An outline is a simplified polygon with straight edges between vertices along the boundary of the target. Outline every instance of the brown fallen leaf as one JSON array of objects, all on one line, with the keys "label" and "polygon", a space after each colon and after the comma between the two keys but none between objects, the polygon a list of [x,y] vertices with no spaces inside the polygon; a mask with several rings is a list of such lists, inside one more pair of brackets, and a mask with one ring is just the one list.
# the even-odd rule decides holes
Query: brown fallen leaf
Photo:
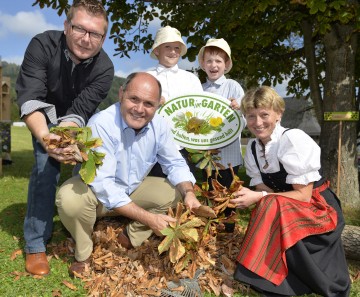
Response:
[{"label": "brown fallen leaf", "polygon": [[56,289],[52,291],[52,296],[54,297],[58,297],[62,296],[61,291],[58,289]]},{"label": "brown fallen leaf", "polygon": [[211,207],[204,205],[202,205],[197,208],[194,208],[191,210],[196,216],[201,217],[211,218],[215,218],[217,217],[215,212],[214,211]]},{"label": "brown fallen leaf", "polygon": [[222,294],[223,292],[224,296],[228,297],[232,297],[234,294],[234,289],[228,286],[226,285],[228,284],[223,283],[221,286]]},{"label": "brown fallen leaf", "polygon": [[62,282],[65,286],[74,291],[77,291],[78,290],[76,286],[69,282],[65,280],[62,281]]},{"label": "brown fallen leaf", "polygon": [[10,258],[12,261],[16,259],[17,256],[22,255],[22,253],[23,253],[21,249],[19,249],[15,250],[11,255]]}]

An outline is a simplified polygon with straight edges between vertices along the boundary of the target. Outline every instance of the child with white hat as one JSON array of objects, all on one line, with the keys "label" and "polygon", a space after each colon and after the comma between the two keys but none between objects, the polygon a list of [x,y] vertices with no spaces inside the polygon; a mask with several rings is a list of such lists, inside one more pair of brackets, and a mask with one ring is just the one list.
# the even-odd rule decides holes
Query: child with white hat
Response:
[{"label": "child with white hat", "polygon": [[[235,109],[239,109],[240,103],[243,96],[244,92],[240,84],[234,80],[226,78],[225,74],[229,72],[232,67],[231,50],[227,42],[222,38],[220,39],[209,39],[206,44],[206,45],[201,48],[198,54],[198,61],[201,68],[207,75],[207,80],[202,86],[204,91],[217,94],[229,99],[229,104]],[[239,167],[243,165],[243,161],[241,151],[240,137],[228,145],[219,149],[220,153],[216,156],[222,158],[218,161],[227,169],[220,170],[217,179],[223,186],[229,187],[233,179],[228,164],[230,163],[234,170],[235,174],[239,171]],[[213,170],[211,178],[215,178],[215,170]],[[206,172],[203,172],[203,176],[206,177]],[[208,181],[210,186],[211,186],[210,180]]]},{"label": "child with white hat", "polygon": [[187,51],[187,47],[182,39],[181,34],[177,29],[169,26],[160,28],[157,32],[150,56],[159,62],[155,69],[147,71],[160,81],[162,88],[162,95],[166,101],[180,96],[200,93],[203,91],[200,80],[197,76],[190,72],[180,69],[177,64],[179,60]]},{"label": "child with white hat", "polygon": [[[177,29],[169,26],[158,29],[150,56],[159,62],[155,69],[147,71],[152,75],[158,79],[162,87],[162,100],[165,102],[176,97],[195,94],[204,92],[203,91],[201,83],[198,77],[192,73],[185,70],[179,69],[178,64],[179,59],[187,53],[187,47],[182,39],[181,34]],[[156,176],[165,177],[160,166],[157,162],[149,174],[151,176]],[[187,160],[188,152],[183,148],[179,147],[180,151],[185,159]],[[194,174],[195,171],[195,165],[190,162],[188,162],[190,169]]]}]

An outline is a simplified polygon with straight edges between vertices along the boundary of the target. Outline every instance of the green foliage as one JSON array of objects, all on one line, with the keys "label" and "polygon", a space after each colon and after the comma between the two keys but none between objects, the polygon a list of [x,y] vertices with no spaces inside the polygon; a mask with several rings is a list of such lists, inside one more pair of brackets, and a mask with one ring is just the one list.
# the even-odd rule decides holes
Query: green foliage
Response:
[{"label": "green foliage", "polygon": [[[302,64],[306,62],[303,46],[303,34],[301,26],[302,21],[306,20],[311,22],[314,40],[321,49],[322,37],[334,24],[338,23],[342,25],[347,24],[354,26],[354,32],[360,28],[359,1],[339,0],[334,1],[318,0],[298,0],[286,1],[272,0],[250,1],[216,1],[198,1],[178,1],[172,0],[154,1],[104,0],[113,23],[109,33],[117,48],[117,55],[129,57],[129,52],[136,51],[149,52],[153,43],[154,36],[148,33],[149,22],[155,18],[159,18],[162,26],[170,25],[179,29],[190,45],[187,56],[190,61],[194,61],[201,46],[203,46],[208,38],[225,38],[230,44],[234,65],[230,75],[236,79],[242,79],[243,87],[248,88],[261,82],[274,85],[281,83],[295,73],[295,81],[289,83],[289,91],[300,96],[309,86],[307,74]],[[70,1],[64,0],[37,0],[33,5],[45,6],[57,9],[59,13],[65,11]],[[318,78],[324,69],[324,54],[323,50],[318,50],[316,54],[317,62],[317,72]]]},{"label": "green foliage", "polygon": [[[87,184],[91,183],[94,179],[96,175],[96,169],[104,163],[102,161],[106,154],[95,151],[94,148],[98,147],[102,145],[102,140],[99,138],[92,138],[92,132],[90,127],[77,128],[73,127],[61,127],[57,126],[50,129],[50,132],[58,135],[62,138],[53,146],[58,147],[76,146],[79,153],[79,157],[81,160],[81,168],[79,173],[83,181]],[[48,143],[49,146],[54,143]]]},{"label": "green foliage", "polygon": [[99,108],[101,110],[105,109],[111,105],[119,101],[119,90],[120,86],[124,83],[125,79],[120,77],[114,76],[111,87],[109,91],[107,96],[104,101],[100,103]]}]

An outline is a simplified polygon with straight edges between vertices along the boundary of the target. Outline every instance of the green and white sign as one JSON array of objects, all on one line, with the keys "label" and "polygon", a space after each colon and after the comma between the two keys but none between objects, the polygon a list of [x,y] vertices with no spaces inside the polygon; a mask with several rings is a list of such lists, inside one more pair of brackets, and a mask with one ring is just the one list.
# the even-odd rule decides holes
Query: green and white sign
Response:
[{"label": "green and white sign", "polygon": [[236,140],[239,136],[244,126],[244,122],[241,115],[240,111],[233,110],[230,106],[230,100],[212,93],[204,92],[203,93],[178,97],[167,101],[159,110],[159,114],[163,116],[169,120],[175,140],[180,146],[188,148],[203,150],[220,148]]}]

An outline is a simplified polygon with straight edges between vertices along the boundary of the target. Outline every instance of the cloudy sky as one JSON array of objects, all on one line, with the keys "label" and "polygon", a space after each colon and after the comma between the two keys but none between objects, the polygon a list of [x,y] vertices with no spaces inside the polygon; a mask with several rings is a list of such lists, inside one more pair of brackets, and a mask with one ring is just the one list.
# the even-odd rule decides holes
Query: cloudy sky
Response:
[{"label": "cloudy sky", "polygon": [[[66,17],[63,15],[59,17],[55,10],[48,8],[40,9],[38,6],[32,7],[33,0],[10,0],[3,3],[0,7],[0,54],[1,60],[11,63],[21,64],[25,50],[30,40],[35,34],[48,30],[63,30],[63,24]],[[132,72],[136,71],[147,70],[153,67],[157,64],[156,60],[151,59],[149,54],[144,54],[140,52],[130,54],[130,58],[119,58],[119,56],[114,56],[116,46],[111,39],[107,38],[104,44],[104,48],[114,63],[116,76],[125,77]],[[181,59],[178,66],[183,69],[190,69],[198,66],[197,62],[191,64],[188,60]],[[151,25],[150,32],[156,32],[160,27],[160,23],[155,21]],[[276,86],[277,91],[283,96],[285,96],[285,86]]]}]

